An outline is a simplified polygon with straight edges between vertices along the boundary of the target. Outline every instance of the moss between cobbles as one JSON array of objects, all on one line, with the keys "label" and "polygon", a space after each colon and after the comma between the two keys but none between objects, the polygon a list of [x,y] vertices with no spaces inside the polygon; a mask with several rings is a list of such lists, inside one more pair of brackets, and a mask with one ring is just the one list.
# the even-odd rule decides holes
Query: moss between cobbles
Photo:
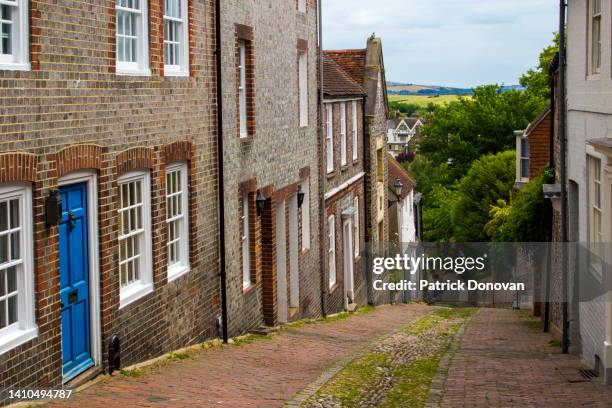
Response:
[{"label": "moss between cobbles", "polygon": [[377,384],[384,371],[389,368],[389,364],[390,358],[384,354],[372,352],[366,354],[347,366],[341,371],[341,375],[337,376],[334,380],[325,385],[321,391],[322,394],[331,395],[343,405],[341,406],[353,407],[357,405],[362,396],[362,390],[371,388]]},{"label": "moss between cobbles", "polygon": [[[419,341],[431,346],[424,355],[416,356],[408,361],[394,362],[394,354],[396,350],[368,352],[342,369],[309,400],[303,406],[316,406],[317,400],[331,400],[347,408],[358,407],[369,395],[380,391],[379,387],[384,383],[390,384],[383,394],[382,400],[376,405],[384,408],[407,407],[423,407],[427,401],[432,380],[437,373],[439,363],[443,355],[448,351],[453,337],[464,323],[476,312],[478,308],[438,308],[432,313],[406,326],[401,332],[405,337],[404,342]],[[403,347],[401,343],[397,347]]]},{"label": "moss between cobbles", "polygon": [[419,359],[408,366],[400,366],[394,370],[393,374],[397,384],[386,395],[386,397],[380,406],[382,408],[409,407],[423,407],[427,400],[432,379],[436,374],[441,357],[446,350],[445,350],[433,357]]}]

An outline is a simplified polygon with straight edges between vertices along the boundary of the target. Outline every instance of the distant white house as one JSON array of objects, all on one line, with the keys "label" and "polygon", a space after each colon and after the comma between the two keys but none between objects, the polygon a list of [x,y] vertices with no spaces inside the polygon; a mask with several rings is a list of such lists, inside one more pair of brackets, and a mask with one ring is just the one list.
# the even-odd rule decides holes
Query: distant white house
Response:
[{"label": "distant white house", "polygon": [[424,124],[420,117],[410,117],[408,118],[394,118],[388,120],[387,141],[390,153],[395,157],[399,154],[407,151],[409,146],[412,141],[420,136],[420,129]]}]

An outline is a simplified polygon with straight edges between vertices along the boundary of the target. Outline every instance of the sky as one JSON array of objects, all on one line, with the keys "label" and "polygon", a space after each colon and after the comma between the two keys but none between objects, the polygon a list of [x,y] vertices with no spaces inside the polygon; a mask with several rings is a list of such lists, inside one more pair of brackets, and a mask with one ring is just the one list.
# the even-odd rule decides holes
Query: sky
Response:
[{"label": "sky", "polygon": [[364,48],[366,40],[374,31],[382,39],[387,80],[425,85],[436,85],[466,87],[495,83],[509,85],[516,85],[521,74],[537,64],[539,54],[544,47],[550,44],[558,25],[558,1],[554,0],[322,0],[324,49]]}]

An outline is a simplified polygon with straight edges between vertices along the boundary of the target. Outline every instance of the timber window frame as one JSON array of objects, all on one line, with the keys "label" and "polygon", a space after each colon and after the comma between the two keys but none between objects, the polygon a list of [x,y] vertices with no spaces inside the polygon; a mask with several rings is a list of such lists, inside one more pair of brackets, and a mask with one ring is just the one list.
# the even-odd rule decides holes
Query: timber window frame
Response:
[{"label": "timber window frame", "polygon": [[119,193],[119,207],[118,211],[119,225],[119,273],[120,295],[120,309],[145,296],[153,291],[152,251],[151,234],[151,196],[150,175],[149,171],[135,171],[126,174],[118,179]]},{"label": "timber window frame", "polygon": [[340,106],[340,110],[341,132],[341,165],[346,167],[348,160],[347,158],[348,154],[347,125],[347,120],[346,103],[341,101]]},{"label": "timber window frame", "polygon": [[164,76],[189,76],[189,31],[188,0],[164,0],[164,13],[163,17],[164,23]]},{"label": "timber window frame", "polygon": [[242,278],[243,276],[242,287],[244,291],[248,289],[254,284],[253,275],[251,271],[250,242],[250,233],[249,194],[244,194],[240,201],[241,208],[240,225],[241,250],[242,260]]},{"label": "timber window frame", "polygon": [[29,0],[0,0],[0,70],[31,70],[29,58]]},{"label": "timber window frame", "polygon": [[327,174],[334,172],[334,157],[333,126],[333,106],[330,102],[325,105],[326,111],[326,148]]},{"label": "timber window frame", "polygon": [[589,0],[588,5],[588,28],[589,50],[588,54],[589,60],[588,65],[589,67],[588,74],[593,75],[597,75],[601,73],[602,55],[602,0]]},{"label": "timber window frame", "polygon": [[335,216],[331,214],[328,218],[328,240],[329,244],[328,253],[328,286],[330,290],[335,286],[337,282],[336,265],[336,243],[335,220]]},{"label": "timber window frame", "polygon": [[189,234],[189,198],[188,167],[187,163],[176,163],[167,167],[166,172],[166,201],[167,255],[168,265],[167,276],[169,282],[175,279],[190,271]]},{"label": "timber window frame", "polygon": [[151,76],[149,60],[149,35],[148,0],[116,0],[115,5],[116,20],[115,27],[115,38],[116,46],[115,53],[116,73],[120,75],[132,75]]},{"label": "timber window frame", "polygon": [[352,157],[353,161],[357,161],[359,156],[358,153],[358,117],[357,119],[358,112],[357,105],[357,101],[351,101],[351,121],[352,147]]},{"label": "timber window frame", "polygon": [[35,314],[35,297],[33,259],[32,202],[32,191],[30,186],[17,184],[0,186],[0,355],[38,336]]}]

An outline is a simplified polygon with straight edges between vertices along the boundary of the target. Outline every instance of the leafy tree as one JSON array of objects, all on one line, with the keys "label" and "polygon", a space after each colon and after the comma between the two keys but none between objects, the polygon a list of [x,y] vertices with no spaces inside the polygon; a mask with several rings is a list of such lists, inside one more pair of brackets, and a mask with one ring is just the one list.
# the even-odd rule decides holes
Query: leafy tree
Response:
[{"label": "leafy tree", "polygon": [[491,206],[502,200],[508,201],[515,181],[515,151],[507,151],[492,155],[487,155],[475,161],[470,168],[465,177],[462,178],[457,187],[458,196],[454,207],[452,220],[454,232],[454,237],[457,242],[486,242],[489,238],[485,231],[485,225],[489,222]]},{"label": "leafy tree", "polygon": [[543,194],[542,185],[552,180],[552,173],[551,169],[546,169],[543,173],[528,183],[516,196],[510,205],[504,204],[491,209],[492,220],[488,223],[486,229],[487,233],[494,241],[503,242],[544,242],[549,240],[549,229],[546,216],[549,204]]},{"label": "leafy tree", "polygon": [[542,99],[526,92],[518,91],[503,92],[499,85],[488,85],[476,88],[471,98],[461,98],[457,101],[438,107],[434,115],[429,118],[427,124],[420,130],[424,138],[419,147],[419,152],[425,155],[436,166],[446,164],[449,174],[448,180],[452,183],[465,175],[473,161],[486,154],[495,153],[513,148],[515,143],[514,130],[526,128],[530,121],[537,116],[543,106]]},{"label": "leafy tree", "polygon": [[440,185],[434,185],[432,189],[428,198],[427,197],[428,204],[423,210],[424,238],[424,242],[448,242],[452,241],[453,233],[453,210],[457,201],[457,194],[455,190],[451,188],[444,187]]},{"label": "leafy tree", "polygon": [[541,53],[539,57],[539,63],[537,67],[530,69],[520,77],[519,83],[526,88],[526,92],[544,100],[550,100],[550,84],[549,67],[555,55],[559,49],[559,33],[554,34],[553,44],[545,48]]},{"label": "leafy tree", "polygon": [[407,163],[403,163],[404,168],[415,177],[418,187],[418,191],[421,192],[426,200],[430,200],[429,194],[436,185],[445,185],[449,184],[447,179],[448,173],[446,164],[436,165],[422,154],[416,154],[413,161]]},{"label": "leafy tree", "polygon": [[389,101],[389,110],[390,114],[394,114],[398,111],[406,117],[410,117],[413,116],[419,112],[421,108],[419,104],[403,102],[399,101]]}]

